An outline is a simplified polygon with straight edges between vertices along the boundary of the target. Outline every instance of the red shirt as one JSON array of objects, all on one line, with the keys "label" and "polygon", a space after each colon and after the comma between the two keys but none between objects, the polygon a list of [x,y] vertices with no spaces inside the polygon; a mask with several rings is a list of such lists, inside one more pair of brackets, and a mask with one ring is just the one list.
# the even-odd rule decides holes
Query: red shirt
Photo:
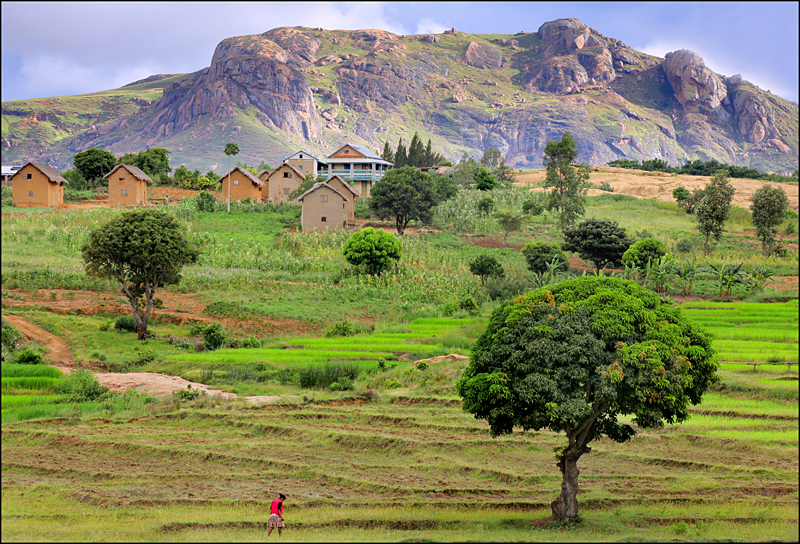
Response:
[{"label": "red shirt", "polygon": [[271,509],[270,513],[273,514],[277,514],[282,517],[282,500],[280,499],[276,499],[272,501],[271,505]]}]

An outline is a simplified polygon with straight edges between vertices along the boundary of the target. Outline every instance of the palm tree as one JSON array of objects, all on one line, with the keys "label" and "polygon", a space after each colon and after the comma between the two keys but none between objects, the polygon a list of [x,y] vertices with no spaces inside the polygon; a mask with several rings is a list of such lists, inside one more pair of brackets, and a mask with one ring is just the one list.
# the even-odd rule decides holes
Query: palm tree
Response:
[{"label": "palm tree", "polygon": [[230,166],[231,156],[235,156],[239,153],[239,149],[237,145],[233,143],[227,143],[224,149],[224,153],[228,156],[229,160],[228,171],[229,169],[228,178],[228,189],[227,208],[227,212],[230,213],[230,192],[231,188],[230,171]]}]

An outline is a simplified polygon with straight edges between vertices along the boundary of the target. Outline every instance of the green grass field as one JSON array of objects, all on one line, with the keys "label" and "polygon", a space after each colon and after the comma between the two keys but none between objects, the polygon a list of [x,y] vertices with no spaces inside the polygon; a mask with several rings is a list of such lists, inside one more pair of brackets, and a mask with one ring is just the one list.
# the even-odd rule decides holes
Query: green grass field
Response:
[{"label": "green grass field", "polygon": [[[678,540],[797,541],[798,405],[797,362],[797,293],[781,293],[782,303],[696,302],[683,304],[684,312],[714,335],[722,381],[709,391],[684,424],[642,431],[625,445],[601,439],[581,461],[581,523],[556,527],[535,521],[548,517],[561,483],[553,452],[565,439],[551,432],[519,432],[493,440],[486,424],[463,412],[453,385],[467,366],[464,360],[413,367],[414,360],[452,353],[467,355],[498,301],[489,301],[467,264],[481,253],[495,255],[512,278],[526,278],[524,257],[514,248],[487,249],[467,243],[501,235],[494,224],[466,209],[460,230],[403,238],[403,256],[396,271],[378,279],[352,273],[341,254],[342,233],[303,235],[284,231],[289,212],[196,213],[187,208],[176,212],[208,251],[201,262],[186,269],[182,284],[170,292],[200,308],[202,317],[226,322],[230,338],[254,337],[261,347],[198,352],[167,340],[192,337],[192,323],[150,322],[159,338],[138,342],[135,334],[114,331],[115,314],[54,314],[38,290],[118,294],[115,284],[89,277],[81,269],[80,248],[90,229],[114,217],[115,210],[80,210],[2,218],[3,311],[18,314],[67,341],[77,364],[106,364],[109,368],[168,373],[241,395],[284,395],[277,403],[260,406],[203,397],[191,401],[126,394],[82,403],[63,403],[51,368],[3,363],[2,427],[3,541],[99,540],[150,541],[263,540],[268,502],[279,492],[287,493],[285,540],[298,541],[655,541]],[[697,236],[690,218],[653,202],[591,199],[586,216],[613,217],[632,233],[649,229],[671,249],[680,238]],[[712,262],[742,261],[796,274],[797,253],[784,260],[754,256],[752,240],[742,243],[746,217],[715,246]],[[298,374],[307,369],[357,364],[361,373],[348,391],[299,386]],[[508,238],[515,244],[560,238],[551,221],[542,216]],[[346,320],[373,331],[354,336],[324,339],[323,330]],[[477,317],[457,308],[464,297],[474,297],[481,305]],[[515,189],[495,196],[517,207],[526,195]],[[184,315],[182,302],[167,309],[170,315]],[[11,307],[22,298],[34,304]],[[745,362],[781,363],[753,367]],[[716,296],[714,284],[702,287]],[[740,289],[736,297],[755,296]]]}]

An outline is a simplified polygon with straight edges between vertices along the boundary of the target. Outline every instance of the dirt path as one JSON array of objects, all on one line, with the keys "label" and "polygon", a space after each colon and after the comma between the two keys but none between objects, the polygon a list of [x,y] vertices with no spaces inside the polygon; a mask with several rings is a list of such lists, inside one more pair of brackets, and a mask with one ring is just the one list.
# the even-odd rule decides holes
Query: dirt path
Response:
[{"label": "dirt path", "polygon": [[[187,386],[207,392],[210,396],[225,400],[235,400],[240,397],[235,394],[208,388],[205,384],[188,381],[180,377],[157,373],[142,372],[118,373],[92,371],[102,385],[107,386],[111,392],[118,392],[133,389],[146,392],[156,397],[161,398],[171,395],[175,391],[187,389]],[[68,373],[77,368],[68,344],[65,340],[51,333],[19,316],[11,315],[4,315],[3,319],[10,323],[29,340],[45,347],[49,351],[43,356],[53,365],[64,373]],[[283,397],[294,397],[292,396],[254,396],[243,398],[251,404],[264,404],[273,402]]]}]

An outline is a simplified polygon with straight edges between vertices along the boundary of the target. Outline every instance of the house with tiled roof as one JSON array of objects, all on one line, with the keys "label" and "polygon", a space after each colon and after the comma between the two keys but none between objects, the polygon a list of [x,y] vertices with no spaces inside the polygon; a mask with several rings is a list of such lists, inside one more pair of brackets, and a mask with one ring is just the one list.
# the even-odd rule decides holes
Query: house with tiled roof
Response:
[{"label": "house with tiled roof", "polygon": [[347,143],[326,158],[328,177],[337,176],[347,181],[364,197],[368,197],[371,192],[372,184],[381,179],[385,173],[393,167],[393,163],[386,161],[374,152],[365,147]]},{"label": "house with tiled roof", "polygon": [[321,169],[327,169],[327,163],[321,161],[314,156],[303,150],[299,150],[286,158],[281,162],[290,164],[302,172],[306,175],[310,174],[315,177],[317,176]]},{"label": "house with tiled roof", "polygon": [[110,206],[130,206],[145,205],[147,202],[147,184],[152,183],[152,179],[140,169],[134,166],[122,164],[113,169],[103,178],[108,180],[108,198]]},{"label": "house with tiled roof", "polygon": [[64,185],[68,183],[55,169],[45,163],[29,162],[12,175],[12,199],[14,207],[27,207],[31,208],[44,207],[58,207],[63,205],[63,193]]}]

